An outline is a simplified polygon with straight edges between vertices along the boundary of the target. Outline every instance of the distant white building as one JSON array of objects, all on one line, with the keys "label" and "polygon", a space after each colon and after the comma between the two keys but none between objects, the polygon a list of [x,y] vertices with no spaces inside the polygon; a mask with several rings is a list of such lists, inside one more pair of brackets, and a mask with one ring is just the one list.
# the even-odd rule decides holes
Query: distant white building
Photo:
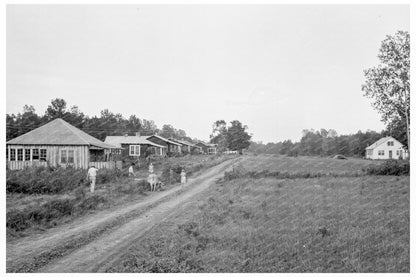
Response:
[{"label": "distant white building", "polygon": [[399,159],[401,158],[406,159],[408,156],[408,152],[404,145],[394,138],[390,136],[386,137],[380,139],[371,145],[366,148],[366,159]]}]

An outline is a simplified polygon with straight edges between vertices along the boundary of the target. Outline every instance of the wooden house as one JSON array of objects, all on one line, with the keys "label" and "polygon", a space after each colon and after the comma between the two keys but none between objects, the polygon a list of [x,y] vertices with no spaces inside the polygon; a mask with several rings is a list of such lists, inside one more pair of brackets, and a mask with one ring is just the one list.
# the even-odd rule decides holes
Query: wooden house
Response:
[{"label": "wooden house", "polygon": [[371,145],[366,148],[366,158],[369,159],[404,159],[408,158],[408,152],[404,145],[394,138],[389,136],[390,137],[384,137],[380,139]]},{"label": "wooden house", "polygon": [[135,135],[137,136],[131,136],[125,135],[123,136],[106,136],[105,142],[116,146],[122,149],[121,155],[122,159],[137,160],[137,159],[146,157],[150,155],[163,156],[167,155],[167,147],[163,145],[158,144],[148,140],[143,136]]},{"label": "wooden house", "polygon": [[207,154],[217,154],[217,144],[213,144],[200,141],[200,142],[197,143],[196,146],[200,147],[202,151],[202,153]]},{"label": "wooden house", "polygon": [[115,162],[113,158],[117,150],[116,146],[105,143],[75,127],[63,120],[58,118],[40,127],[20,136],[6,142],[7,150],[6,149],[7,168],[13,170],[33,166],[50,166],[55,167],[59,166],[64,167],[71,166],[77,168],[82,168],[86,169],[93,164],[98,168],[115,168]]},{"label": "wooden house", "polygon": [[144,136],[142,137],[149,141],[150,141],[159,145],[165,146],[167,150],[167,155],[176,154],[180,154],[181,152],[181,144],[178,143],[169,139],[156,135],[152,135],[150,136]]},{"label": "wooden house", "polygon": [[202,151],[201,147],[197,146],[194,144],[188,141],[178,139],[170,138],[170,140],[174,141],[180,144],[181,144],[181,152],[184,153],[190,153],[194,154],[201,153]]}]

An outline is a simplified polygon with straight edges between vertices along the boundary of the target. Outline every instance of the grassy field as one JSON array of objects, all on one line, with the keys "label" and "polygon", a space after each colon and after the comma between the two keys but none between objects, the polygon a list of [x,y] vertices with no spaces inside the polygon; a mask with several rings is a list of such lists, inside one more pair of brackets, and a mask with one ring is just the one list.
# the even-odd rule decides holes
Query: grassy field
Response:
[{"label": "grassy field", "polygon": [[[174,217],[152,229],[147,236],[134,244],[108,271],[113,272],[409,272],[409,187],[410,181],[409,176],[366,176],[361,169],[376,162],[356,159],[340,160],[300,157],[253,156],[238,164],[239,172],[252,171],[290,172],[287,178],[262,177],[250,178],[242,174],[229,181],[220,181],[198,201],[179,211]],[[298,178],[299,172],[335,173],[333,176]]]},{"label": "grassy field", "polygon": [[[139,201],[147,196],[148,186],[144,183],[127,177],[127,168],[120,172],[114,172],[110,170],[100,170],[97,179],[96,190],[93,195],[89,191],[89,186],[85,179],[86,171],[78,170],[66,171],[62,169],[50,172],[46,169],[23,172],[7,172],[7,185],[10,190],[17,186],[27,193],[19,193],[15,192],[6,194],[6,202],[7,210],[6,217],[7,237],[8,241],[37,232],[42,232],[46,229],[59,225],[97,210],[107,209],[114,206],[124,204],[130,201]],[[163,172],[167,172],[171,168],[185,167],[188,177],[194,177],[206,169],[234,157],[230,156],[214,156],[199,155],[176,158],[170,158],[154,162],[155,172],[162,178]],[[62,189],[56,192],[40,193],[29,193],[26,191],[36,191],[33,187],[40,189],[51,187],[57,187],[58,182]],[[136,172],[138,179],[145,179],[148,174],[147,168],[143,167]],[[177,183],[170,184],[164,180],[165,184],[165,190],[177,185]]]},{"label": "grassy field", "polygon": [[312,157],[293,157],[270,155],[262,155],[260,156],[253,156],[248,160],[244,162],[243,166],[247,169],[253,171],[260,171],[264,170],[273,171],[277,171],[293,173],[305,172],[316,173],[353,174],[357,173],[361,174],[363,168],[373,164],[379,164],[382,162],[355,158],[349,158],[346,160],[342,160],[330,158]]}]

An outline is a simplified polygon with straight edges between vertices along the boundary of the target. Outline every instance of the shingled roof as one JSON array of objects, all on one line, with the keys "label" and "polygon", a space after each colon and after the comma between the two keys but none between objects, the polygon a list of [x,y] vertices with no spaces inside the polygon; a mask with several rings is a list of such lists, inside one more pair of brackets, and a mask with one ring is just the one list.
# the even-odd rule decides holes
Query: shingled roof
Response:
[{"label": "shingled roof", "polygon": [[148,139],[152,137],[154,137],[166,142],[167,143],[173,144],[179,146],[180,146],[182,145],[176,142],[171,140],[158,135],[152,135],[150,136],[142,136],[147,139]]},{"label": "shingled roof", "polygon": [[113,148],[117,148],[116,146],[103,142],[96,138],[73,126],[67,122],[62,119],[58,118],[54,120],[31,131],[13,139],[8,141],[7,144],[12,145],[85,145],[108,149]]},{"label": "shingled roof", "polygon": [[200,141],[196,144],[200,143],[207,147],[216,147],[217,145],[218,144],[208,143],[207,143],[203,141]]},{"label": "shingled roof", "polygon": [[367,147],[366,146],[366,150],[374,149],[375,148],[382,144],[388,140],[393,140],[397,142],[402,146],[402,144],[394,138],[390,136],[386,137],[381,138],[371,145]]},{"label": "shingled roof", "polygon": [[190,147],[195,147],[195,144],[192,143],[188,141],[177,139],[173,138],[169,138],[169,140],[171,140],[183,145],[192,146]]},{"label": "shingled roof", "polygon": [[121,147],[121,144],[144,144],[158,147],[162,148],[166,148],[166,146],[163,146],[152,142],[148,140],[143,136],[107,136],[105,140],[105,142],[116,146]]}]

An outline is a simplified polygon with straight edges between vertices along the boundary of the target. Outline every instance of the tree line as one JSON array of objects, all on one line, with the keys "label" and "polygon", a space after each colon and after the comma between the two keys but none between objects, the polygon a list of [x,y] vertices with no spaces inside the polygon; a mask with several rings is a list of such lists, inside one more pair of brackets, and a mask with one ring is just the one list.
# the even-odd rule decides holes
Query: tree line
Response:
[{"label": "tree line", "polygon": [[188,137],[185,131],[180,129],[175,129],[171,124],[164,124],[160,130],[153,120],[141,119],[135,115],[131,115],[125,119],[122,114],[112,112],[107,109],[102,110],[99,116],[87,116],[75,105],[68,108],[67,102],[63,99],[56,98],[52,100],[43,115],[37,115],[35,108],[31,105],[24,105],[22,113],[12,114],[6,114],[6,141],[10,140],[39,127],[57,118],[61,118],[72,125],[101,140],[104,140],[106,136],[117,135],[134,135],[138,132],[142,135],[151,135],[156,134],[168,138],[172,137],[178,139],[185,139],[194,142],[198,139]]},{"label": "tree line", "polygon": [[327,129],[315,130],[302,130],[302,139],[298,142],[293,142],[290,140],[285,140],[281,142],[264,144],[261,142],[252,142],[248,150],[251,152],[259,154],[262,153],[279,154],[292,156],[296,156],[300,155],[305,156],[331,156],[339,154],[350,156],[361,157],[365,156],[365,148],[381,138],[388,135],[387,131],[382,131],[381,133],[369,130],[365,132],[359,131],[355,134],[347,135],[338,135],[336,131],[332,129],[326,130]]}]

